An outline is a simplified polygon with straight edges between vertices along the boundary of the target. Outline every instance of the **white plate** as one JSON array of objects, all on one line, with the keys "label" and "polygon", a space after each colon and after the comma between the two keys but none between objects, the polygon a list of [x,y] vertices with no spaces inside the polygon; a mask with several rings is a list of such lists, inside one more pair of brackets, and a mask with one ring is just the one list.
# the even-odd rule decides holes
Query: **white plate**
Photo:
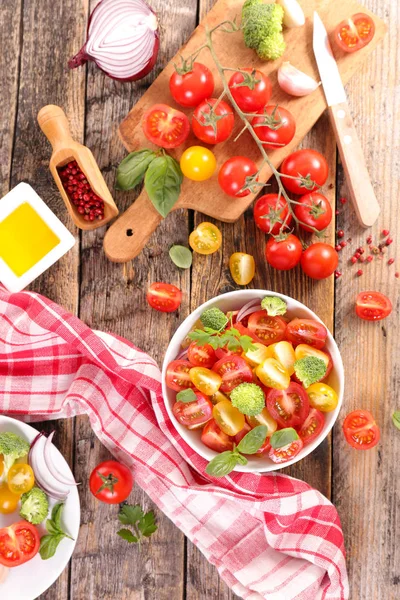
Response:
[{"label": "white plate", "polygon": [[[55,582],[67,565],[74,550],[79,531],[80,521],[80,505],[78,493],[76,487],[71,487],[63,512],[62,521],[65,529],[75,540],[64,539],[60,543],[53,558],[43,561],[38,553],[31,561],[20,566],[10,569],[7,579],[0,587],[0,600],[34,600],[43,593]],[[39,432],[29,425],[8,417],[0,416],[0,432],[11,431],[31,442]],[[56,449],[54,456],[55,462],[60,472],[71,478],[72,474],[66,461],[60,452]],[[0,514],[0,528],[17,522],[22,519],[17,512],[7,515]],[[46,533],[45,527],[41,524],[38,528],[40,536]],[[50,509],[58,502],[50,499]]]}]

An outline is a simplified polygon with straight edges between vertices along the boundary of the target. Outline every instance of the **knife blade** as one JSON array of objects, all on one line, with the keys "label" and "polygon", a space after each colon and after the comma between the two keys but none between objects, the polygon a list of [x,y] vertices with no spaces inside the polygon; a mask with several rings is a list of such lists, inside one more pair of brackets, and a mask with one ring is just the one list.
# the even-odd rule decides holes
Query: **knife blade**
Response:
[{"label": "knife blade", "polygon": [[317,12],[314,12],[313,48],[328,106],[341,103],[346,102],[347,98],[336,61],[333,54],[326,29],[322,21]]}]

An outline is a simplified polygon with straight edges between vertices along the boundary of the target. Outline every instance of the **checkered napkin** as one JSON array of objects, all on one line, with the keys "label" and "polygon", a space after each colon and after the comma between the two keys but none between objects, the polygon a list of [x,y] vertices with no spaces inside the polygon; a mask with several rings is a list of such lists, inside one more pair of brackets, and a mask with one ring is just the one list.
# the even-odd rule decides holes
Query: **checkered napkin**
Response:
[{"label": "checkered napkin", "polygon": [[220,480],[205,476],[206,461],[198,455],[180,438],[167,414],[162,397],[159,369],[153,360],[124,339],[93,331],[77,318],[42,296],[32,293],[9,294],[0,288],[0,412],[31,421],[88,414],[94,432],[111,453],[131,468],[137,484],[143,488],[157,506],[168,516],[217,568],[220,575],[238,596],[248,600],[346,600],[349,596],[342,531],[337,511],[326,498],[303,482],[278,473],[265,475],[234,473]]}]

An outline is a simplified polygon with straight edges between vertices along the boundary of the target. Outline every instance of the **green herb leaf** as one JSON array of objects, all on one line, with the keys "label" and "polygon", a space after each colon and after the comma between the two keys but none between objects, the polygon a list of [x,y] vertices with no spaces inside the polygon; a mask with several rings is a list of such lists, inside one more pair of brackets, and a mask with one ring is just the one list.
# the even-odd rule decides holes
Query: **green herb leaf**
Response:
[{"label": "green herb leaf", "polygon": [[253,343],[253,341],[251,337],[246,335],[243,335],[239,337],[240,344],[244,352],[250,351],[251,350],[255,350],[256,348]]},{"label": "green herb leaf", "polygon": [[128,525],[126,524],[132,525],[136,524],[144,515],[142,508],[138,505],[134,505],[124,504],[118,516],[120,522],[123,524]]},{"label": "green herb leaf", "polygon": [[189,333],[187,337],[192,340],[196,342],[198,346],[201,346],[206,344],[209,343],[210,338],[210,334],[202,330],[196,330],[194,331]]},{"label": "green herb leaf", "polygon": [[65,535],[63,533],[59,533],[55,535],[50,534],[43,536],[40,541],[40,548],[39,550],[42,560],[47,560],[51,558],[55,555],[57,548],[60,542],[64,539]]},{"label": "green herb leaf", "polygon": [[219,454],[212,459],[208,464],[206,468],[206,473],[212,476],[217,477],[223,477],[227,475],[233,471],[235,467],[239,462],[237,453],[230,451],[226,451]]},{"label": "green herb leaf", "polygon": [[117,534],[130,543],[141,542],[141,536],[150,537],[158,528],[156,524],[155,515],[153,511],[148,511],[145,515],[140,505],[132,505],[124,504],[118,516],[121,523],[126,525],[130,525],[133,527],[135,536],[130,530],[125,528],[118,531]]},{"label": "green herb leaf", "polygon": [[392,421],[396,428],[400,430],[400,411],[395,411],[392,416]]},{"label": "green herb leaf", "polygon": [[239,453],[237,453],[237,456],[238,464],[245,465],[249,462],[248,461],[247,458],[246,458]]},{"label": "green herb leaf", "polygon": [[146,537],[150,537],[158,528],[156,524],[154,511],[151,510],[147,512],[139,522],[138,528],[142,535]]},{"label": "green herb leaf", "polygon": [[183,175],[178,162],[167,154],[156,158],[150,163],[145,175],[145,188],[149,197],[157,211],[165,218],[178,199],[180,194]]},{"label": "green herb leaf", "polygon": [[176,400],[183,403],[187,403],[195,401],[197,398],[195,393],[192,388],[188,388],[179,392],[176,396]]},{"label": "green herb leaf", "polygon": [[117,169],[116,184],[116,189],[121,190],[128,190],[132,189],[142,182],[148,168],[152,161],[156,158],[156,154],[150,150],[146,149],[130,153],[127,157],[123,159]]},{"label": "green herb leaf", "polygon": [[192,263],[192,252],[188,248],[181,245],[173,245],[169,251],[169,255],[174,264],[178,267],[183,269],[187,269],[191,267]]},{"label": "green herb leaf", "polygon": [[139,541],[137,537],[133,535],[131,531],[129,529],[123,528],[118,531],[117,534],[118,535],[129,543],[136,543]]},{"label": "green herb leaf", "polygon": [[268,427],[264,425],[257,426],[244,436],[237,446],[238,451],[244,454],[255,454],[261,447],[265,441],[268,433]]},{"label": "green herb leaf", "polygon": [[63,530],[62,522],[61,521],[64,504],[62,503],[58,503],[52,508],[51,519],[46,520],[46,528],[48,532],[48,535],[42,536],[40,544],[40,554],[43,560],[46,560],[53,557],[60,542],[65,538],[73,540],[73,538]]},{"label": "green herb leaf", "polygon": [[61,521],[64,504],[62,503],[58,503],[53,507],[51,515],[51,519],[54,523],[54,524],[57,529],[62,531],[62,526]]},{"label": "green herb leaf", "polygon": [[46,528],[49,534],[52,535],[56,535],[62,533],[63,533],[55,524],[53,520],[49,519],[46,522]]},{"label": "green herb leaf", "polygon": [[275,449],[283,447],[298,439],[299,437],[295,429],[291,428],[286,428],[277,431],[273,433],[270,439],[271,446]]}]

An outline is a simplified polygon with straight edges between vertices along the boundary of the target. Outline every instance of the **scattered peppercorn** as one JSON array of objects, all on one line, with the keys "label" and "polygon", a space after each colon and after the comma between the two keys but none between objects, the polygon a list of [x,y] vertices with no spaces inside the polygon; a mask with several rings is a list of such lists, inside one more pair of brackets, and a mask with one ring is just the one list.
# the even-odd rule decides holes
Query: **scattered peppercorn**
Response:
[{"label": "scattered peppercorn", "polygon": [[381,233],[383,237],[385,237],[389,236],[390,232],[389,230],[385,229],[381,231]]},{"label": "scattered peppercorn", "polygon": [[366,260],[367,259],[363,256],[360,256],[358,260],[359,262],[364,263]]},{"label": "scattered peppercorn", "polygon": [[386,242],[386,246],[388,246],[392,244],[393,243],[393,239],[391,238],[387,238]]},{"label": "scattered peppercorn", "polygon": [[335,210],[335,214],[338,215],[340,214],[340,211],[339,210]]},{"label": "scattered peppercorn", "polygon": [[351,261],[353,265],[354,264],[357,263],[357,259],[358,260],[356,256],[352,256],[354,257],[351,257]]},{"label": "scattered peppercorn", "polygon": [[356,274],[358,276],[362,276],[363,274],[363,270],[359,269]]},{"label": "scattered peppercorn", "polygon": [[338,230],[337,235],[338,238],[343,238],[345,234],[343,230]]},{"label": "scattered peppercorn", "polygon": [[372,262],[373,260],[373,256],[371,255],[369,255],[366,260],[368,261],[366,262]]},{"label": "scattered peppercorn", "polygon": [[357,251],[354,255],[354,257],[358,260],[360,258],[361,254]]},{"label": "scattered peppercorn", "polygon": [[340,201],[342,205],[346,204],[347,203],[347,199],[343,197],[339,199],[341,200]]},{"label": "scattered peppercorn", "polygon": [[343,248],[347,246],[347,242],[345,241],[341,241],[340,244],[341,248]]},{"label": "scattered peppercorn", "polygon": [[366,242],[368,245],[372,244],[372,239],[373,239],[371,235],[370,234],[367,238]]},{"label": "scattered peppercorn", "polygon": [[337,279],[342,276],[342,273],[340,271],[336,270],[335,273],[335,278]]},{"label": "scattered peppercorn", "polygon": [[388,265],[392,265],[395,261],[394,258],[390,258],[388,261]]},{"label": "scattered peppercorn", "polygon": [[396,272],[395,275],[396,278],[399,278],[400,277],[400,273],[398,272]]}]

